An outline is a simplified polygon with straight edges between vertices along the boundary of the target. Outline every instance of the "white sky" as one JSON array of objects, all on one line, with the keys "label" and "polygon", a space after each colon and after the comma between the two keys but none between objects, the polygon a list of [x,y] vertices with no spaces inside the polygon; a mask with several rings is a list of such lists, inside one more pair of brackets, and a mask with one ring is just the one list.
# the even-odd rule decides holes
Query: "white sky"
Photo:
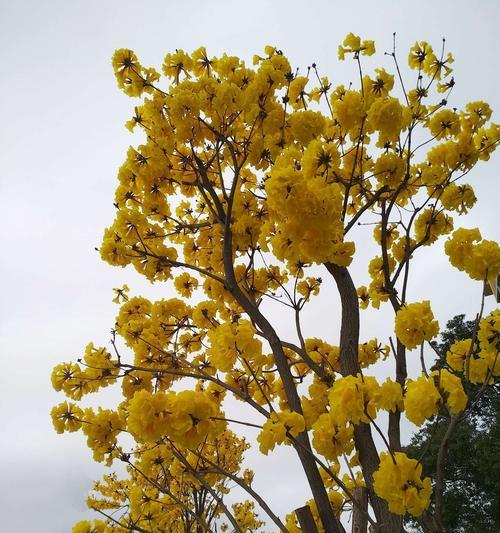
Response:
[{"label": "white sky", "polygon": [[[99,246],[103,228],[112,222],[115,177],[132,137],[123,127],[135,103],[117,90],[110,63],[114,49],[124,47],[134,49],[143,63],[160,68],[164,54],[178,47],[190,51],[204,44],[212,55],[226,51],[249,60],[269,43],[285,51],[293,65],[304,68],[314,60],[335,85],[357,79],[352,65],[336,61],[337,45],[349,31],[376,41],[378,51],[389,50],[396,30],[403,65],[410,45],[424,38],[439,47],[443,35],[455,57],[456,88],[450,104],[460,107],[470,100],[487,100],[495,110],[500,108],[498,62],[500,48],[497,34],[500,10],[499,1],[390,1],[306,2],[156,1],[57,0],[49,1],[0,0],[1,95],[0,100],[0,187],[3,291],[0,307],[1,390],[0,497],[2,504],[2,532],[64,533],[83,516],[85,493],[104,468],[93,463],[82,435],[55,435],[49,416],[50,408],[64,398],[51,391],[49,375],[54,364],[79,357],[88,341],[107,343],[117,307],[111,303],[112,288],[128,282],[134,293],[160,298],[174,295],[170,286],[150,287],[131,270],[115,269],[101,262],[93,247]],[[471,316],[478,309],[480,286],[447,265],[440,242],[416,261],[409,300],[430,299],[440,324],[462,311]],[[296,483],[293,458],[282,451],[268,457],[252,457],[252,463],[264,472],[257,484],[273,496],[276,510],[282,514],[300,505],[305,491]],[[477,167],[467,179],[475,188],[479,200],[475,210],[455,222],[466,227],[480,226],[485,238],[498,238],[498,195],[494,182],[500,170],[499,156]],[[338,303],[330,281],[308,318],[306,335],[335,340]],[[388,313],[367,313],[361,334],[364,340],[388,331],[392,321]],[[359,246],[359,258],[352,268],[356,284],[366,283],[366,252]],[[376,66],[390,66],[389,58],[377,55]]]}]

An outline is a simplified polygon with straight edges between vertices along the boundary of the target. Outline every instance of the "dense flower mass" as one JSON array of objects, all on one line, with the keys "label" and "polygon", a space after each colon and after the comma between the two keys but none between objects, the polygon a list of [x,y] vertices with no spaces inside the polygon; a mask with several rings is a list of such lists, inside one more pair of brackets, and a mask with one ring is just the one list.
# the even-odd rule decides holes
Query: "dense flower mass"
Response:
[{"label": "dense flower mass", "polygon": [[[456,218],[472,209],[476,201],[473,185],[460,183],[479,161],[487,161],[500,141],[500,127],[490,121],[493,113],[486,102],[474,101],[460,109],[448,103],[454,85],[451,54],[435,52],[427,41],[416,42],[409,52],[408,65],[419,73],[412,84],[405,82],[395,53],[382,56],[395,64],[367,72],[361,60],[375,54],[375,43],[350,33],[338,48],[339,60],[353,60],[359,84],[333,84],[314,64],[301,72],[280,49],[269,46],[248,65],[243,59],[225,54],[213,58],[203,46],[191,53],[179,49],[166,55],[160,71],[142,65],[133,50],[117,49],[112,61],[119,88],[137,101],[125,127],[142,135],[142,142],[129,148],[118,174],[114,222],[105,230],[99,251],[102,259],[113,266],[131,266],[152,283],[161,284],[161,299],[156,301],[132,294],[127,284],[113,290],[118,310],[109,347],[88,344],[80,358],[55,366],[51,378],[54,389],[71,399],[52,408],[52,420],[57,433],[83,431],[96,462],[125,464],[124,479],[110,473],[96,483],[87,505],[100,513],[99,520],[77,522],[73,533],[238,531],[261,531],[273,523],[277,531],[301,532],[299,508],[282,521],[252,488],[254,473],[242,465],[249,442],[232,432],[243,427],[264,456],[281,444],[293,447],[314,497],[305,504],[319,531],[339,533],[341,512],[360,509],[351,501],[355,491],[367,486],[371,504],[366,510],[374,527],[401,524],[399,514],[421,515],[431,504],[431,480],[423,477],[421,464],[401,453],[401,414],[419,426],[441,412],[455,417],[468,415],[471,386],[493,384],[500,374],[498,310],[477,321],[475,336],[451,344],[442,367],[430,367],[428,346],[440,331],[429,301],[407,302],[415,256],[451,234],[443,245],[451,264],[477,281],[492,281],[500,272],[499,244],[482,238],[479,230],[459,228]],[[321,291],[330,298],[332,285],[340,290],[340,334],[329,327],[322,333],[311,333],[304,317]],[[389,307],[394,315],[394,330],[377,332],[377,338],[360,338],[359,309]],[[372,239],[375,251],[367,262],[367,279],[357,288],[348,270],[358,250],[369,250],[365,239]],[[119,399],[112,408],[85,408],[86,397],[117,383]],[[236,485],[252,499],[226,505],[225,496]],[[420,346],[421,373],[415,375],[406,352]],[[313,315],[317,327],[337,316],[331,311]],[[379,381],[372,374],[395,364],[395,372]],[[390,450],[378,456],[375,431]]]},{"label": "dense flower mass", "polygon": [[441,397],[433,379],[430,379],[425,376],[421,376],[417,379],[408,381],[407,388],[404,400],[405,414],[410,421],[419,426],[422,425],[425,420],[430,418],[439,412]]},{"label": "dense flower mass", "polygon": [[460,414],[465,408],[468,400],[464,391],[461,379],[445,369],[432,374],[439,378],[439,387],[443,392],[442,394],[446,403],[450,410],[451,414]]},{"label": "dense flower mass", "polygon": [[426,340],[429,341],[437,335],[439,331],[439,327],[438,322],[434,319],[429,300],[424,302],[408,304],[397,312],[395,320],[395,331],[398,338],[407,348],[411,349],[415,348]]},{"label": "dense flower mass", "polygon": [[388,502],[389,508],[394,514],[403,515],[408,512],[414,516],[420,516],[427,508],[430,502],[431,488],[431,481],[429,477],[422,478],[422,466],[414,459],[410,459],[403,453],[397,452],[392,456],[387,452],[381,453],[379,469],[374,473],[374,490]]},{"label": "dense flower mass", "polygon": [[368,423],[376,417],[376,411],[377,407],[375,399],[379,386],[375,378],[359,376],[349,376],[341,378],[334,383],[330,391],[329,396],[330,406],[336,417],[342,422],[351,422],[356,425],[362,422]]},{"label": "dense flower mass", "polygon": [[261,432],[258,436],[259,448],[262,453],[266,454],[277,445],[289,441],[289,437],[295,437],[303,431],[305,427],[305,423],[303,418],[300,414],[287,410],[279,412],[273,412],[268,420],[264,425]]},{"label": "dense flower mass", "polygon": [[461,228],[452,234],[445,244],[445,250],[450,259],[451,264],[460,270],[464,271],[473,279],[483,281],[487,279],[496,279],[500,272],[500,246],[494,241],[482,240],[481,235],[478,229],[468,230]]}]

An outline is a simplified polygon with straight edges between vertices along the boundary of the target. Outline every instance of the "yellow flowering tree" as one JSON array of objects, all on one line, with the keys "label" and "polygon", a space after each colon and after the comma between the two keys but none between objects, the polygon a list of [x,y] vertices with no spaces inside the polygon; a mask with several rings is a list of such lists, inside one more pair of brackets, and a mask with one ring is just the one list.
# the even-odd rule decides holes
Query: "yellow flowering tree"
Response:
[{"label": "yellow flowering tree", "polygon": [[[118,267],[132,266],[152,283],[166,282],[180,297],[151,301],[140,296],[128,297],[128,286],[115,290],[119,310],[110,348],[88,346],[81,360],[57,365],[52,374],[53,386],[71,399],[53,408],[52,417],[58,432],[83,430],[96,461],[126,463],[126,477],[111,475],[98,482],[87,504],[101,514],[96,521],[76,524],[74,532],[145,531],[149,532],[256,531],[267,525],[283,532],[314,531],[343,532],[342,513],[354,512],[358,528],[400,533],[406,512],[418,518],[424,531],[440,532],[447,442],[475,400],[470,384],[490,385],[498,376],[499,311],[477,317],[474,336],[451,347],[445,368],[428,373],[433,357],[429,342],[440,332],[429,301],[407,302],[411,259],[447,234],[445,249],[452,265],[483,283],[498,276],[500,253],[497,243],[483,239],[478,229],[455,229],[452,215],[466,213],[476,202],[473,188],[462,180],[479,161],[487,161],[500,141],[500,126],[490,122],[492,111],[486,102],[475,101],[458,110],[447,106],[454,85],[451,54],[420,41],[411,48],[408,60],[416,81],[405,80],[395,53],[389,54],[394,74],[382,68],[364,74],[361,56],[375,54],[374,43],[349,34],[339,49],[339,59],[353,59],[360,80],[357,86],[334,85],[312,65],[302,76],[281,51],[269,46],[248,66],[237,56],[210,57],[204,47],[190,54],[179,49],[165,57],[162,80],[156,69],[142,66],[132,50],[119,49],[112,58],[118,85],[127,95],[140,99],[126,127],[143,132],[143,143],[130,149],[118,174],[115,221],[105,230],[100,252],[103,260]],[[292,446],[301,465],[312,498],[283,518],[252,487],[253,472],[243,467],[245,449],[255,444],[266,456],[277,446]],[[450,412],[450,424],[440,448],[435,485],[422,476],[422,465],[402,452],[400,422],[403,415],[418,426],[444,410]],[[338,288],[342,310],[338,345],[307,335],[301,318],[325,282]],[[378,253],[367,264],[371,284],[357,288],[348,269],[357,248],[351,230],[362,221],[372,226]],[[360,309],[388,305],[394,314],[394,328],[384,341],[359,339]],[[118,408],[89,409],[79,403],[83,396],[115,383],[122,385]],[[281,305],[295,327],[296,339],[284,338],[278,331],[268,301]],[[261,421],[226,418],[225,405],[234,400],[244,402]],[[373,375],[374,364],[391,356],[395,371],[383,381]],[[407,354],[418,348],[422,372],[407,376]],[[241,423],[256,429],[253,444],[234,434]],[[232,505],[226,504],[229,487],[237,487],[246,499]],[[326,281],[316,275],[324,268]]]}]

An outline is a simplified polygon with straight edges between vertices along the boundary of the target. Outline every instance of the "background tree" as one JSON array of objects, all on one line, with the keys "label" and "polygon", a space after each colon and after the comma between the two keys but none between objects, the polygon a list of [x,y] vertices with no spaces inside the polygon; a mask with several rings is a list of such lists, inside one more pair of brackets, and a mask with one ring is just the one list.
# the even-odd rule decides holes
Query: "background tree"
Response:
[{"label": "background tree", "polygon": [[[67,401],[52,410],[57,431],[82,429],[97,461],[126,461],[131,477],[122,487],[127,494],[122,507],[101,523],[75,526],[92,530],[166,531],[178,527],[216,530],[222,521],[233,531],[255,531],[259,526],[255,504],[280,531],[345,531],[340,518],[343,511],[361,513],[376,531],[401,532],[405,513],[414,515],[426,531],[441,531],[447,444],[459,421],[478,399],[468,384],[481,384],[481,394],[499,373],[498,354],[499,313],[479,314],[472,337],[455,348],[447,367],[428,373],[426,344],[440,331],[429,301],[407,302],[412,257],[454,229],[450,212],[465,213],[476,201],[471,185],[457,183],[480,160],[487,160],[499,141],[500,127],[490,123],[491,110],[485,102],[471,102],[461,111],[445,107],[454,83],[451,73],[452,55],[420,41],[410,51],[408,64],[416,73],[413,85],[404,82],[394,49],[390,55],[397,77],[379,68],[371,76],[364,74],[360,57],[376,53],[374,43],[349,34],[339,48],[339,59],[354,58],[360,88],[333,86],[314,64],[301,76],[280,50],[268,46],[251,69],[238,57],[210,58],[203,47],[190,54],[180,50],[166,56],[162,70],[171,83],[162,88],[158,71],[141,65],[132,50],[118,50],[112,59],[118,83],[128,96],[145,97],[126,127],[143,131],[145,143],[130,149],[118,175],[115,222],[105,230],[100,252],[103,259],[116,267],[132,265],[151,282],[172,282],[181,298],[153,301],[137,296],[129,299],[126,286],[115,291],[119,309],[110,350],[89,344],[82,359],[55,367],[52,384],[75,401],[119,380],[123,388],[118,408],[92,410]],[[212,454],[228,425],[255,427],[259,450],[266,455],[279,445],[293,446],[313,498],[282,521],[252,488],[251,479],[223,466],[233,461]],[[479,230],[458,228],[444,245],[452,264],[481,282],[500,271],[500,251],[496,242],[483,240]],[[401,451],[401,413],[418,425],[444,411],[451,415],[437,455],[433,503],[431,478],[422,475],[422,465]],[[324,279],[316,275],[320,266],[338,290],[342,311],[338,347],[331,340],[309,337],[303,326],[303,309],[312,304]],[[363,220],[372,228],[379,253],[368,263],[371,285],[356,288],[348,268],[356,250],[351,231]],[[394,338],[390,333],[386,342],[360,339],[360,308],[379,307],[387,301],[394,315]],[[138,493],[136,472],[146,452],[164,446],[171,461],[168,474],[154,469],[143,478],[153,487]],[[219,475],[236,483],[252,499],[229,508],[221,494]],[[214,506],[200,505],[184,484],[171,491],[180,463],[198,491],[211,495]],[[295,339],[287,339],[277,330],[270,301],[280,305],[295,326]],[[368,369],[393,351],[394,374],[381,384]],[[230,398],[252,409],[259,422],[225,417]],[[421,373],[408,380],[407,351],[420,348]],[[166,519],[164,506],[176,506],[194,521]],[[361,505],[353,494],[366,487],[370,508]],[[374,431],[384,447],[378,449]],[[380,422],[387,416],[387,432]]]},{"label": "background tree", "polygon": [[[500,529],[500,488],[498,482],[500,475],[499,464],[491,459],[499,454],[500,436],[500,403],[498,381],[490,387],[486,388],[468,412],[468,416],[458,424],[454,434],[448,443],[447,458],[445,469],[446,486],[444,492],[443,515],[443,531],[451,533],[470,532],[485,533]],[[412,438],[405,450],[411,458],[421,458],[424,473],[435,481],[436,464],[439,447],[449,422],[449,416],[443,412],[432,422],[428,422]],[[457,341],[470,338],[474,335],[475,320],[467,320],[462,313],[447,322],[447,329],[442,332],[440,342],[432,342],[439,356],[435,364],[437,368],[446,366],[446,358],[451,346]],[[477,396],[480,390],[481,385],[469,385]],[[417,525],[414,520],[407,520],[413,527]]]}]

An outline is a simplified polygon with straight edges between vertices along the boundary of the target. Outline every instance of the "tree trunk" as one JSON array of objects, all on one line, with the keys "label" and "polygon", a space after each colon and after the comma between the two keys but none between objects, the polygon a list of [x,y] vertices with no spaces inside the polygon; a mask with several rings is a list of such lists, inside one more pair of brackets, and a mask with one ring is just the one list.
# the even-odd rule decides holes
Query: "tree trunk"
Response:
[{"label": "tree trunk", "polygon": [[307,505],[302,507],[295,510],[296,515],[300,526],[303,532],[304,533],[318,533],[318,531],[310,508]]},{"label": "tree trunk", "polygon": [[[365,487],[356,487],[354,490],[354,496],[359,505],[360,506],[353,506],[352,523],[352,533],[367,533],[367,529],[368,523],[366,512],[368,512],[368,495],[367,491]],[[361,512],[365,510],[365,513]]]},{"label": "tree trunk", "polygon": [[[340,340],[340,361],[342,376],[355,375],[360,372],[358,357],[359,331],[359,308],[357,292],[351,277],[347,268],[330,263],[325,263],[326,267],[335,280],[341,298],[342,314]],[[358,450],[360,463],[367,487],[369,501],[375,513],[380,533],[400,533],[405,530],[402,529],[402,518],[389,512],[386,502],[377,496],[373,490],[373,474],[379,466],[379,456],[371,432],[370,425],[361,423],[355,427],[354,434],[356,450]]]},{"label": "tree trunk", "polygon": [[[237,283],[234,271],[232,247],[232,235],[230,227],[230,209],[228,209],[227,218],[224,230],[224,248],[223,259],[227,288],[231,294],[252,320],[260,329],[263,335],[269,343],[272,350],[276,366],[283,385],[289,407],[293,411],[303,414],[300,398],[280,340],[275,330],[255,304],[248,299]],[[296,436],[296,443],[294,447],[299,457],[310,488],[317,507],[319,516],[325,533],[344,533],[345,531],[342,525],[335,515],[322,479],[318,469],[309,439],[307,430]]]}]

